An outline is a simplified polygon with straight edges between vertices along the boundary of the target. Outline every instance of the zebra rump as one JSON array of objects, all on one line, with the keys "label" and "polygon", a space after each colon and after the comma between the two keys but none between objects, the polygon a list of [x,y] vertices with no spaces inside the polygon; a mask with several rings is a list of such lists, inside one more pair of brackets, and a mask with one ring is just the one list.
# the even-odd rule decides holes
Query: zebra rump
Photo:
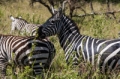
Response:
[{"label": "zebra rump", "polygon": [[33,36],[29,37],[25,37],[9,35],[0,35],[0,64],[1,78],[5,79],[4,78],[6,74],[6,69],[8,64],[11,64],[11,62],[14,62],[15,65],[22,67],[29,66],[33,69],[33,73],[36,75],[39,74],[41,74],[44,68],[48,68],[51,63],[51,62],[55,55],[55,50],[54,46],[51,42],[46,39],[37,39],[34,37]]}]

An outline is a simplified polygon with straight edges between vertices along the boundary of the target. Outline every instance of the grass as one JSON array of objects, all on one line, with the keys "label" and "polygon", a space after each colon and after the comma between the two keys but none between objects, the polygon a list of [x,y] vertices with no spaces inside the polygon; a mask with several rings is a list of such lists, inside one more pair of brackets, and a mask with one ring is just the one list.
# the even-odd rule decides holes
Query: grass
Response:
[{"label": "grass", "polygon": [[[112,72],[109,74],[102,74],[96,69],[95,71],[95,67],[92,66],[88,63],[81,62],[79,66],[75,68],[71,67],[71,65],[68,66],[65,61],[64,52],[62,48],[61,48],[57,37],[55,36],[51,36],[53,37],[50,37],[51,42],[54,43],[56,50],[56,55],[53,61],[52,62],[50,69],[43,74],[41,74],[45,76],[45,79],[109,79],[107,78],[114,79],[119,79],[120,77],[120,76],[119,72],[116,73]],[[38,3],[35,3],[35,4],[33,8],[30,8],[28,0],[23,0],[23,2],[19,1],[14,3],[5,3],[5,5],[0,5],[0,34],[10,34],[11,25],[11,21],[9,17],[10,15],[17,16],[21,16],[29,22],[32,23],[38,23],[43,24],[51,15],[46,8]],[[118,37],[118,33],[120,30],[120,25],[118,21],[120,20],[120,14],[118,13],[116,14],[117,18],[117,23],[115,19],[112,19],[108,18],[104,15],[100,15],[96,16],[93,18],[89,16],[90,17],[80,18],[73,18],[73,19],[77,24],[80,30],[80,33],[86,35],[101,39],[109,39],[120,38]],[[25,68],[24,72],[19,72],[17,77],[12,74],[11,67],[8,67],[7,71],[7,75],[8,75],[7,79],[17,79],[15,78],[22,79],[42,79],[41,76],[42,75],[38,75],[37,77],[32,76],[34,75],[29,75],[31,69],[28,67]],[[106,10],[105,4],[101,4],[96,2],[94,4],[96,13],[97,12],[105,12]],[[117,5],[110,4],[113,6],[110,8],[117,10],[119,10],[120,6],[120,4],[115,4]],[[91,12],[89,7],[87,4],[85,7],[85,8],[88,14],[89,13]],[[79,10],[77,12],[78,14],[82,14],[84,13]],[[19,35],[17,32],[13,35]],[[65,13],[68,14],[68,11]],[[79,73],[79,77],[78,75]]]}]

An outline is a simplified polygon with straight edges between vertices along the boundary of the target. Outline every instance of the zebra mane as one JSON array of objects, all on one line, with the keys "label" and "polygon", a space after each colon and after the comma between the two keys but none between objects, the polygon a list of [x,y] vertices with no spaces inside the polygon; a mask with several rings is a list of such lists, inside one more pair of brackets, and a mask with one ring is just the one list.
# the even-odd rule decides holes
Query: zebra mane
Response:
[{"label": "zebra mane", "polygon": [[71,21],[73,27],[74,26],[75,27],[78,33],[80,33],[79,30],[78,26],[73,19],[70,19],[67,15],[66,16],[64,12],[63,15],[64,16],[70,21]]}]

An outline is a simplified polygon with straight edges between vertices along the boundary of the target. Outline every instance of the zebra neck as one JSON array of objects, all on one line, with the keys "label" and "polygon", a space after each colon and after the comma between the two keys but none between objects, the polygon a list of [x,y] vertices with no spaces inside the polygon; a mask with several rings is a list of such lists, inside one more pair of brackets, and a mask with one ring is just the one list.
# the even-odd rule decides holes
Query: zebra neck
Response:
[{"label": "zebra neck", "polygon": [[[64,35],[63,33],[63,37],[59,38],[60,44],[63,49],[65,53],[65,59],[68,64],[69,64],[71,60],[70,61],[71,57],[72,56],[76,54],[77,47],[81,44],[81,43],[84,37],[85,36],[80,35],[79,33],[75,32],[76,33],[66,34]],[[79,50],[81,47],[80,45],[80,47]],[[72,58],[74,59],[73,56]]]},{"label": "zebra neck", "polygon": [[64,15],[61,17],[61,21],[58,23],[61,23],[57,25],[62,25],[58,27],[60,27],[59,32],[57,35],[58,35],[59,39],[59,41],[62,48],[63,46],[64,51],[67,46],[72,46],[73,44],[74,42],[75,44],[75,40],[79,37],[80,39],[81,34],[80,36],[79,30],[77,26],[74,22],[74,21],[68,18],[68,17]]},{"label": "zebra neck", "polygon": [[79,38],[81,38],[82,34],[81,36],[80,34],[76,29],[72,30],[74,29],[70,30],[72,29],[67,30],[65,29],[61,31],[64,31],[59,34],[58,35],[60,44],[64,51],[66,51],[68,50],[66,49],[73,48]]}]

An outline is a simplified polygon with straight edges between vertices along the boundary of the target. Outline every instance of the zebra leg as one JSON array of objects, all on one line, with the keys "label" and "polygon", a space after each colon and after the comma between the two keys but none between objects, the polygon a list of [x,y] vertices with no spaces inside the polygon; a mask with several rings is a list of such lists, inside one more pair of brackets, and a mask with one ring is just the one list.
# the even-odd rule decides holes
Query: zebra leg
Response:
[{"label": "zebra leg", "polygon": [[20,73],[24,72],[24,67],[22,66],[17,67],[19,68],[19,71]]},{"label": "zebra leg", "polygon": [[17,76],[16,70],[17,72],[17,67],[14,63],[12,66],[12,71],[13,75]]},{"label": "zebra leg", "polygon": [[5,75],[6,77],[6,72],[7,64],[5,63],[0,63],[0,67],[1,79],[6,79],[6,78]]},{"label": "zebra leg", "polygon": [[12,65],[11,68],[12,66],[12,71],[13,75],[12,73],[12,79],[16,78],[15,79],[17,78],[17,72],[16,74],[17,69],[16,65]]},{"label": "zebra leg", "polygon": [[22,66],[15,66],[14,71],[14,75],[16,75],[17,76],[20,71],[20,73],[24,72],[24,67]]}]

